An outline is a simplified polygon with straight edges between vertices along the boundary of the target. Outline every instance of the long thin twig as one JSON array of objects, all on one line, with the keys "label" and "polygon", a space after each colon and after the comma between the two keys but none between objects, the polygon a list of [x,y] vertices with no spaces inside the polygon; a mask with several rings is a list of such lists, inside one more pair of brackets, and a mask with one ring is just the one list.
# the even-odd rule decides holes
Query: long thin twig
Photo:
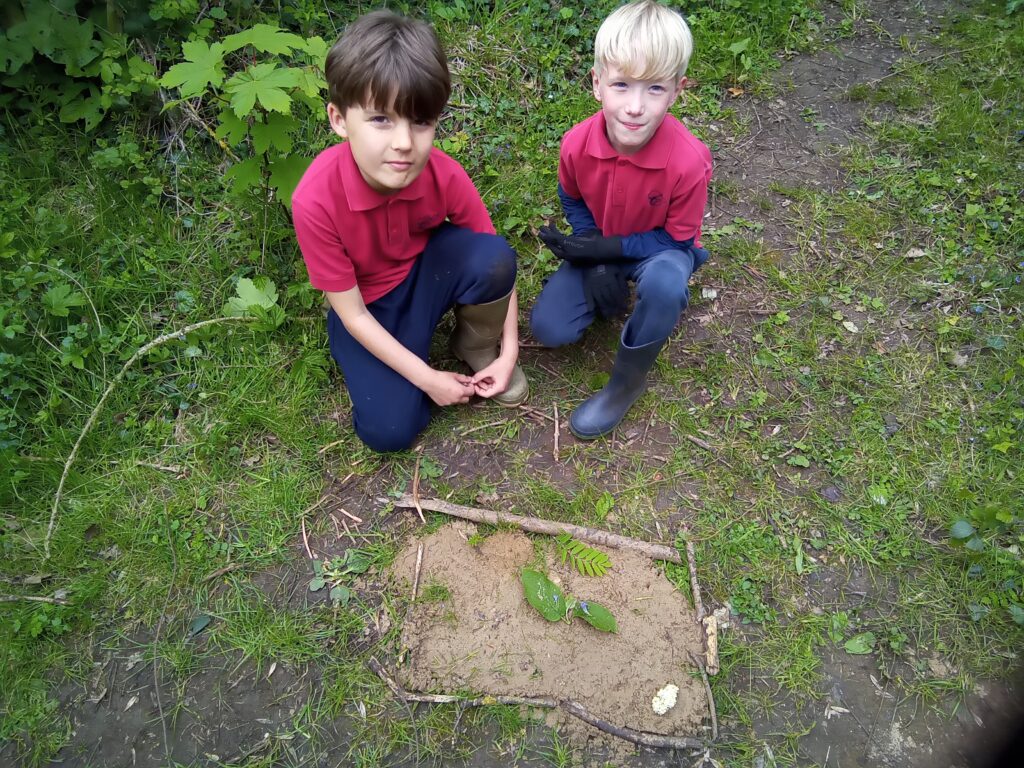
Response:
[{"label": "long thin twig", "polygon": [[441,704],[458,704],[463,707],[490,706],[496,704],[540,707],[549,709],[558,708],[605,732],[638,745],[657,748],[688,749],[705,748],[705,742],[694,738],[668,736],[616,726],[592,714],[576,701],[546,697],[529,697],[498,695],[488,695],[478,698],[469,699],[459,696],[443,694],[422,694],[404,690],[390,677],[379,662],[371,656],[367,664],[384,682],[396,697],[406,705],[410,702]]},{"label": "long thin twig", "polygon": [[712,741],[717,741],[718,737],[718,725],[716,705],[705,665],[691,652],[690,655],[691,660],[697,667],[701,674],[707,697],[712,727]]},{"label": "long thin twig", "polygon": [[139,348],[123,366],[107,387],[86,422],[66,462],[54,499],[47,531],[44,541],[44,559],[50,559],[50,543],[56,523],[59,506],[65,483],[82,443],[94,424],[108,397],[135,362],[151,350],[167,342],[181,338],[187,334],[204,327],[224,322],[251,321],[250,317],[220,317],[192,324],[172,333],[162,335]]},{"label": "long thin twig", "polygon": [[[396,507],[412,508],[418,506],[423,509],[491,525],[509,524],[530,532],[551,535],[567,533],[578,540],[597,545],[632,551],[654,559],[668,561],[680,564],[682,559],[675,548],[664,545],[641,541],[601,530],[570,524],[459,505],[436,499],[415,499],[407,494],[393,502]],[[381,503],[388,503],[390,499],[381,499]]]},{"label": "long thin twig", "polygon": [[411,602],[415,602],[418,596],[418,592],[423,556],[424,546],[421,541],[418,546],[413,586],[412,591],[412,598]]},{"label": "long thin twig", "polygon": [[554,433],[553,451],[552,453],[553,459],[557,464],[559,461],[559,444],[560,430],[558,406],[556,401],[553,406],[554,414]]},{"label": "long thin twig", "polygon": [[686,537],[685,542],[687,561],[695,610],[698,623],[702,621],[705,615],[700,588],[697,577],[697,571],[695,559],[695,551],[693,543]]},{"label": "long thin twig", "polygon": [[174,541],[168,520],[166,524],[166,536],[172,559],[172,572],[164,602],[157,624],[153,641],[153,660],[152,671],[155,696],[162,728],[164,749],[167,762],[171,764],[171,748],[169,743],[166,718],[164,712],[160,693],[159,670],[159,655],[158,646],[167,610],[175,583],[178,567],[178,563]]},{"label": "long thin twig", "polygon": [[59,605],[68,605],[69,603],[66,599],[42,596],[18,595],[0,595],[0,603],[16,602],[21,601],[36,602]]},{"label": "long thin twig", "polygon": [[417,448],[417,457],[415,465],[412,486],[412,506],[416,509],[422,524],[425,524],[425,519],[420,501],[419,494],[420,464],[422,457],[422,445]]}]

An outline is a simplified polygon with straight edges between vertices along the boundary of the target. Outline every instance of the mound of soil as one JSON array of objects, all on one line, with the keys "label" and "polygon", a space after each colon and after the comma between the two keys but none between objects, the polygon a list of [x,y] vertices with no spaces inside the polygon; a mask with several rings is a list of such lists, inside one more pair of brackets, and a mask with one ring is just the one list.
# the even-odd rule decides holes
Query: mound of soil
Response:
[{"label": "mound of soil", "polygon": [[[407,689],[430,692],[474,691],[491,694],[571,699],[610,724],[671,736],[702,736],[701,723],[709,709],[703,684],[690,657],[703,654],[702,633],[686,600],[648,558],[622,551],[608,551],[614,568],[600,578],[582,576],[561,563],[549,540],[536,539],[549,564],[548,576],[569,596],[601,603],[616,616],[618,634],[603,633],[575,618],[572,623],[547,621],[527,603],[519,576],[521,568],[535,560],[534,541],[521,533],[497,532],[475,547],[468,543],[477,526],[459,521],[420,540],[412,540],[396,560],[392,572],[410,594],[419,543],[423,544],[419,596],[402,631],[408,661],[396,674]],[[680,688],[676,705],[662,716],[652,710],[652,697],[670,682]]]}]

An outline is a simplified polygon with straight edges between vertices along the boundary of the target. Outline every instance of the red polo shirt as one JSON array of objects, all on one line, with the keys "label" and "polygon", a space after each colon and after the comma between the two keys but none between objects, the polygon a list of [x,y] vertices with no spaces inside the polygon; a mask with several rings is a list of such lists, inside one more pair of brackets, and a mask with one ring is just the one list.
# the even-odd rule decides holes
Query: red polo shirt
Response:
[{"label": "red polo shirt", "polygon": [[561,145],[558,176],[563,191],[587,204],[604,236],[625,236],[663,227],[674,240],[683,241],[693,238],[698,246],[712,168],[711,151],[675,117],[667,115],[650,141],[637,152],[629,156],[619,155],[607,138],[603,113],[599,112],[566,132]]},{"label": "red polo shirt", "polygon": [[328,148],[316,157],[298,184],[292,199],[293,220],[299,245],[313,286],[324,291],[339,292],[358,286],[364,302],[368,304],[384,295],[404,280],[425,248],[432,231],[446,220],[476,232],[494,234],[495,230],[481,198],[465,170],[454,160],[438,149],[433,149],[423,172],[407,187],[391,195],[383,195],[373,190],[362,177],[346,142]]}]

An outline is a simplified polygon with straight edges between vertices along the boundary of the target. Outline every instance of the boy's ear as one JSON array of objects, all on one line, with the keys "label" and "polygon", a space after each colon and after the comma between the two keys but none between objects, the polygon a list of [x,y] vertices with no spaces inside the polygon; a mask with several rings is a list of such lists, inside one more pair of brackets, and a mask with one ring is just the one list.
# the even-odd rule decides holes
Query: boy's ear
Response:
[{"label": "boy's ear", "polygon": [[341,138],[347,138],[347,128],[345,115],[337,107],[333,102],[327,104],[327,112],[330,125],[333,131]]},{"label": "boy's ear", "polygon": [[592,79],[592,88],[594,97],[600,102],[601,100],[600,87],[600,77],[596,69],[592,68],[590,72]]},{"label": "boy's ear", "polygon": [[684,75],[679,81],[677,85],[675,95],[673,98],[673,103],[684,91],[686,85],[688,80]]}]

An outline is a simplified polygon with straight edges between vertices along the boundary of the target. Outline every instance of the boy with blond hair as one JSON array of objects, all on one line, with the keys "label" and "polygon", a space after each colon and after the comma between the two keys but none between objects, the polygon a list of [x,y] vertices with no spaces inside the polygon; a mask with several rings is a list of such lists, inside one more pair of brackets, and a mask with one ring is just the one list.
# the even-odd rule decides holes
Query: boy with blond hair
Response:
[{"label": "boy with blond hair", "polygon": [[[354,429],[363,442],[378,452],[406,449],[429,422],[431,401],[441,407],[466,402],[475,394],[513,407],[527,398],[528,386],[518,364],[517,304],[515,296],[516,254],[498,235],[472,181],[457,162],[433,146],[436,124],[452,90],[445,54],[431,26],[384,10],[363,15],[347,27],[328,54],[325,70],[330,99],[327,108],[331,129],[346,142],[328,148],[313,161],[294,192],[292,204],[296,234],[313,286],[324,291],[330,306],[327,319],[330,351],[343,373],[352,400]],[[456,326],[450,342],[452,352],[476,372],[471,376],[432,368],[427,361],[432,336],[443,314],[454,307]]]},{"label": "boy with blond hair", "polygon": [[700,244],[701,225],[712,168],[710,151],[680,121],[667,113],[687,84],[685,74],[693,47],[691,33],[681,15],[651,0],[643,0],[620,7],[603,22],[596,36],[592,86],[601,111],[569,130],[562,139],[558,171],[558,194],[572,234],[567,236],[550,226],[541,227],[540,238],[563,263],[544,285],[531,316],[532,333],[543,345],[555,347],[576,342],[598,314],[609,317],[625,310],[630,281],[636,284],[636,306],[623,328],[609,383],[572,412],[569,425],[574,435],[587,440],[612,432],[645,389],[648,373],[689,301],[688,279],[709,257]]}]

